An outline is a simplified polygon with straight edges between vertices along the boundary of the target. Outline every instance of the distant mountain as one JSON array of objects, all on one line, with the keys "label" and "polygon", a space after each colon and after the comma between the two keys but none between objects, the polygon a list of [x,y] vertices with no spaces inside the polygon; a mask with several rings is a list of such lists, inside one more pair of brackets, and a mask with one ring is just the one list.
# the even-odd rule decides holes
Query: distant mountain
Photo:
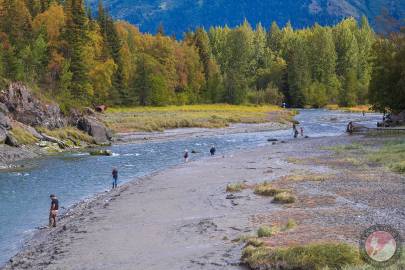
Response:
[{"label": "distant mountain", "polygon": [[[373,26],[377,27],[376,18],[384,8],[390,15],[397,19],[405,18],[405,0],[104,0],[105,6],[115,18],[124,20],[139,26],[141,31],[154,33],[161,23],[164,27],[166,34],[181,36],[186,31],[201,26],[207,27],[219,25],[234,26],[240,24],[245,18],[253,25],[260,22],[267,27],[275,20],[280,26],[291,20],[293,27],[303,27],[310,26],[317,22],[323,25],[335,24],[343,18],[351,16],[357,18],[366,15]],[[96,7],[98,0],[86,0]]]}]

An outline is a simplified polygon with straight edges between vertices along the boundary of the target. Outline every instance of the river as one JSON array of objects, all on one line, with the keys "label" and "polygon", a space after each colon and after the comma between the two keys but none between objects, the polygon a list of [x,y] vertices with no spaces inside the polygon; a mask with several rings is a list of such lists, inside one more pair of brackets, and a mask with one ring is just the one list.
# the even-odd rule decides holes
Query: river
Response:
[{"label": "river", "polygon": [[[77,202],[109,189],[111,185],[111,167],[118,167],[120,174],[120,183],[132,180],[183,162],[182,157],[184,149],[197,150],[198,154],[192,154],[190,159],[194,160],[208,157],[210,145],[215,144],[219,155],[225,154],[236,150],[257,147],[268,143],[267,138],[276,138],[280,140],[292,139],[292,130],[285,130],[232,134],[158,142],[151,142],[115,145],[108,148],[114,153],[112,157],[96,156],[91,156],[86,153],[70,153],[29,161],[30,165],[26,171],[6,172],[0,172],[0,266],[18,251],[26,240],[31,236],[37,227],[46,225],[49,208],[49,193],[58,194],[62,211]],[[368,114],[364,117],[360,114],[316,109],[312,110],[301,110],[296,118],[304,128],[305,134],[311,137],[330,136],[339,136],[345,133],[346,126],[349,121],[357,121],[371,126],[381,119],[381,114]]]}]

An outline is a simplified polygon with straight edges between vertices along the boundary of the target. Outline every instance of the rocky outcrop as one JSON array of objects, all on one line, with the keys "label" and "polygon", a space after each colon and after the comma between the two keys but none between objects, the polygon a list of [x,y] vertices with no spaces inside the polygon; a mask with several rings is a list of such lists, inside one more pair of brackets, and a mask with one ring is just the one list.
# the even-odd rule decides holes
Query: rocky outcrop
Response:
[{"label": "rocky outcrop", "polygon": [[44,127],[51,130],[68,126],[74,126],[94,137],[94,141],[98,144],[108,144],[112,137],[111,131],[97,118],[97,113],[90,108],[85,109],[81,112],[73,109],[68,117],[64,115],[57,104],[50,102],[44,102],[39,99],[22,83],[17,82],[15,83],[10,83],[8,87],[0,92],[0,143],[5,143],[11,146],[17,146],[18,142],[9,131],[12,127],[11,122],[14,121],[27,132],[39,140],[47,141],[58,144],[62,148],[67,148],[63,141],[37,132],[36,127]]},{"label": "rocky outcrop", "polygon": [[86,132],[93,137],[96,143],[99,144],[104,144],[109,142],[112,138],[112,134],[110,130],[95,117],[93,116],[83,116],[78,119],[77,126],[80,130],[82,130]]},{"label": "rocky outcrop", "polygon": [[10,83],[8,87],[0,93],[0,102],[4,105],[0,105],[0,111],[1,107],[9,111],[9,115],[15,120],[24,124],[31,126],[42,126],[51,129],[60,128],[66,126],[67,122],[58,105],[50,103],[44,103],[37,99],[26,86],[21,83]]}]

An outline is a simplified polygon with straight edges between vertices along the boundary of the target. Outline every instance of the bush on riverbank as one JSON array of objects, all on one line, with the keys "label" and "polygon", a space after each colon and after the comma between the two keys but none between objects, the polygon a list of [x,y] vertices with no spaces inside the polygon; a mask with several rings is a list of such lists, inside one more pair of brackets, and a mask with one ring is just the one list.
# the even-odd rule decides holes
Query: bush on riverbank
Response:
[{"label": "bush on riverbank", "polygon": [[269,105],[259,106],[237,105],[218,104],[212,105],[201,105],[172,106],[162,107],[142,107],[120,108],[110,108],[106,113],[105,121],[114,131],[119,132],[152,131],[162,131],[166,129],[195,127],[204,128],[217,128],[226,127],[233,123],[260,123],[271,122],[286,123],[291,121],[295,113],[292,111],[284,110],[277,106]]},{"label": "bush on riverbank", "polygon": [[312,244],[308,245],[283,248],[271,248],[264,246],[260,246],[256,247],[252,245],[248,245],[243,249],[242,260],[244,262],[253,269],[281,269],[285,270],[300,269],[323,269],[328,266],[331,269],[340,269],[345,266],[350,265],[358,265],[362,263],[359,254],[358,249],[350,245],[342,243],[337,244],[333,243],[325,243],[323,244]]},{"label": "bush on riverbank", "polygon": [[20,146],[21,145],[30,145],[35,143],[38,142],[38,139],[34,137],[31,133],[26,130],[18,125],[13,125],[13,127],[10,133]]}]

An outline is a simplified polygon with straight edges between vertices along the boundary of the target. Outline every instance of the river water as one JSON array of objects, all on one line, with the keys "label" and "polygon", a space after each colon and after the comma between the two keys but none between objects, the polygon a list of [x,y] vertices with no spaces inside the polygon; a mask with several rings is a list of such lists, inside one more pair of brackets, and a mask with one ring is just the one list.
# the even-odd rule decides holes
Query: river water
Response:
[{"label": "river water", "polygon": [[[32,235],[36,227],[46,225],[50,203],[49,198],[50,193],[57,194],[62,208],[67,208],[76,202],[88,198],[97,193],[108,190],[111,185],[111,167],[118,167],[120,175],[119,182],[123,183],[169,167],[183,162],[182,157],[184,149],[195,150],[200,153],[191,155],[191,159],[195,160],[208,157],[210,145],[215,144],[219,155],[239,149],[244,149],[256,147],[267,144],[267,138],[275,138],[285,140],[292,139],[292,130],[284,130],[234,134],[166,141],[167,142],[147,142],[140,144],[131,144],[115,145],[108,148],[114,153],[112,157],[91,156],[86,153],[72,153],[30,161],[35,164],[25,171],[11,172],[0,172],[0,266],[18,251],[26,240]],[[296,118],[304,128],[305,134],[311,137],[330,136],[338,136],[345,134],[346,124],[350,121],[357,121],[372,126],[382,117],[378,114],[368,114],[364,117],[360,114],[316,109],[318,110],[301,110]]]}]

